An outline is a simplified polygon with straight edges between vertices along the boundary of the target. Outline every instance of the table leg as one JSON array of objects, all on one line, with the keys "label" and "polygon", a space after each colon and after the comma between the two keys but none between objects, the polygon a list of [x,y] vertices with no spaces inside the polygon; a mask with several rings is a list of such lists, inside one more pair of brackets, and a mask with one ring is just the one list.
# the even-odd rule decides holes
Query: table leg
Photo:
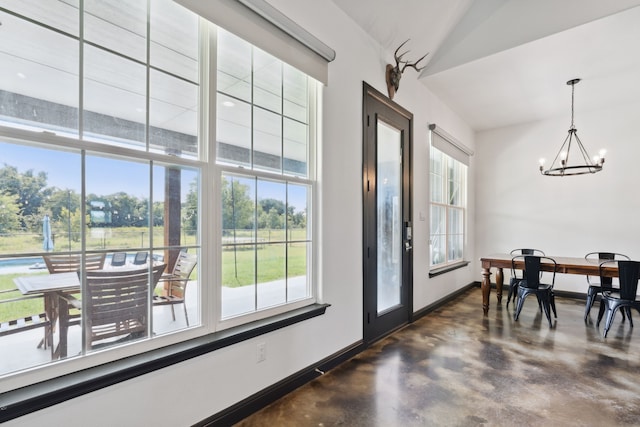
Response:
[{"label": "table leg", "polygon": [[491,287],[490,280],[490,268],[482,268],[482,279],[481,286],[483,303],[483,307],[484,315],[488,315],[489,305],[490,291]]},{"label": "table leg", "polygon": [[58,296],[59,329],[59,343],[55,353],[59,358],[63,359],[67,357],[67,337],[68,333],[69,313],[69,308],[67,300],[63,296]]},{"label": "table leg", "polygon": [[503,268],[499,267],[497,269],[495,278],[496,282],[496,286],[497,300],[499,304],[501,303],[502,295],[503,283],[504,279],[503,272]]},{"label": "table leg", "polygon": [[52,325],[45,327],[45,336],[40,342],[37,347],[46,349],[48,345],[53,347],[54,343],[48,341],[47,337],[51,336],[52,338],[55,331],[55,325],[58,317],[57,312],[57,295],[50,293],[46,293],[43,298],[44,300],[44,309]]}]

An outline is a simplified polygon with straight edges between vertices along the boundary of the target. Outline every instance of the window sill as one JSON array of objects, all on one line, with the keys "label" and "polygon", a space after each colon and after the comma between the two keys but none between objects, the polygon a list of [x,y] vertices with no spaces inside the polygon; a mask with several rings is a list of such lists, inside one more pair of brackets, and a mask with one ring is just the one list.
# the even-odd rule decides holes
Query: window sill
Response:
[{"label": "window sill", "polygon": [[0,423],[40,410],[106,387],[197,357],[238,343],[324,314],[330,304],[314,304],[296,310],[186,341],[94,367],[67,375],[0,394]]},{"label": "window sill", "polygon": [[431,270],[429,272],[429,278],[435,277],[442,274],[461,268],[466,266],[471,262],[467,261],[462,261],[460,262],[455,264],[449,265]]}]

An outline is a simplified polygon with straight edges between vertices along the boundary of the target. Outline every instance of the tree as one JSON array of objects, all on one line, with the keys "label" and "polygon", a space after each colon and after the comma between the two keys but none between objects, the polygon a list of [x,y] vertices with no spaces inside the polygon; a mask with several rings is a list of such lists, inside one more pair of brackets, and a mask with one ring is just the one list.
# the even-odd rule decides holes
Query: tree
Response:
[{"label": "tree", "polygon": [[62,189],[55,187],[48,188],[50,193],[49,197],[44,200],[43,205],[43,210],[51,215],[52,222],[66,220],[66,218],[62,213],[63,208],[73,213],[79,210],[80,206],[80,196],[75,191],[67,189]]},{"label": "tree", "polygon": [[50,196],[50,189],[46,189],[47,181],[47,174],[44,172],[34,173],[32,169],[28,170],[21,175],[16,167],[5,164],[0,171],[0,186],[4,194],[16,196],[18,205],[22,214],[21,221],[23,228],[29,225],[24,220],[29,217],[38,217],[44,200]]},{"label": "tree", "polygon": [[189,192],[186,196],[186,202],[183,208],[183,226],[188,235],[194,235],[197,230],[198,218],[198,203],[197,184],[197,180],[194,179],[190,184]]},{"label": "tree", "polygon": [[259,208],[265,212],[270,213],[274,208],[278,215],[283,215],[285,211],[285,203],[281,200],[270,198],[266,198],[268,199],[263,199],[259,200]]},{"label": "tree", "polygon": [[223,230],[241,229],[254,229],[254,218],[255,206],[250,194],[248,185],[242,183],[236,179],[231,180],[232,184],[225,178],[222,179],[222,196]]},{"label": "tree", "polygon": [[273,229],[284,229],[284,215],[278,212],[277,208],[271,208],[267,215],[268,220],[267,221],[268,228]]},{"label": "tree", "polygon": [[17,202],[17,197],[14,195],[10,195],[0,194],[0,234],[3,234],[20,230],[21,226],[21,219],[20,208]]},{"label": "tree", "polygon": [[[70,213],[66,208],[62,208],[61,217],[55,224],[53,228],[55,233],[60,240],[64,236],[74,242],[79,242],[82,234],[80,231],[82,229],[81,218],[81,214],[80,210]],[[86,217],[87,224],[89,220],[89,214]]]}]

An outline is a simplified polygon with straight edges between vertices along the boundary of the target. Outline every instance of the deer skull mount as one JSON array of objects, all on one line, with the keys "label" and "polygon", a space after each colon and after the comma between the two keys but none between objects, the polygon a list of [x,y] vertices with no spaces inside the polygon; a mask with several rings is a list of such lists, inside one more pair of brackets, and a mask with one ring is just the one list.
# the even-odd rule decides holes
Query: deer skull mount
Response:
[{"label": "deer skull mount", "polygon": [[407,67],[411,67],[417,71],[421,71],[424,67],[418,68],[418,63],[424,59],[429,53],[426,54],[415,62],[403,61],[402,57],[410,51],[406,51],[399,55],[398,56],[398,51],[410,40],[408,39],[397,48],[394,54],[396,65],[387,64],[386,69],[386,81],[388,90],[389,98],[392,99],[399,88],[400,80],[404,71]]}]

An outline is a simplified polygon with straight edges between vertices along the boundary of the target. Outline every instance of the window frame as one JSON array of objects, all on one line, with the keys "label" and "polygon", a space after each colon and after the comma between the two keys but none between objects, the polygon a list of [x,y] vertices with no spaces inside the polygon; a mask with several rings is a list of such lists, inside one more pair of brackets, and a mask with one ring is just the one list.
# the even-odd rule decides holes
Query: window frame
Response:
[{"label": "window frame", "polygon": [[[200,60],[207,59],[199,68],[199,91],[198,158],[165,155],[149,149],[144,151],[120,145],[111,145],[53,133],[0,126],[0,137],[11,143],[40,145],[52,148],[86,150],[97,153],[192,168],[200,170],[199,216],[200,230],[199,325],[142,341],[51,363],[4,375],[0,394],[16,396],[16,408],[27,401],[20,398],[27,392],[32,400],[42,397],[43,384],[53,384],[58,398],[41,404],[46,407],[77,396],[59,385],[64,384],[63,376],[76,375],[84,377],[80,382],[86,385],[84,393],[108,386],[103,377],[105,368],[113,379],[112,384],[140,375],[144,364],[131,366],[131,360],[151,356],[152,371],[167,366],[163,360],[176,361],[187,360],[194,351],[202,354],[323,314],[328,305],[318,303],[319,240],[318,201],[316,170],[320,126],[321,84],[310,78],[309,92],[313,90],[314,98],[309,100],[309,140],[308,181],[286,173],[279,178],[285,181],[311,185],[309,232],[311,236],[311,256],[307,274],[311,281],[309,298],[225,321],[220,321],[221,284],[220,271],[221,257],[220,232],[222,220],[219,204],[220,196],[220,181],[223,171],[247,172],[241,168],[217,165],[211,141],[216,141],[216,126],[209,117],[215,117],[217,97],[215,73],[210,80],[210,70],[216,68],[216,27],[199,17],[200,28],[199,41]],[[0,412],[5,416],[15,415],[9,419],[40,409],[32,406],[27,412]],[[184,346],[191,346],[192,350],[185,352]],[[123,370],[133,370],[129,377]],[[278,178],[270,174],[265,174],[270,179]],[[60,33],[48,25],[43,26]],[[147,132],[146,145],[150,137]]]},{"label": "window frame", "polygon": [[[429,195],[430,217],[433,213],[433,207],[437,207],[444,210],[444,233],[436,234],[445,240],[444,249],[444,261],[437,264],[433,264],[433,250],[434,230],[431,229],[432,224],[430,221],[429,236],[429,271],[431,276],[447,271],[458,266],[463,266],[469,263],[465,261],[467,234],[467,201],[468,179],[468,166],[445,153],[432,145],[430,145],[430,182]],[[459,258],[453,259],[449,259],[451,233],[449,219],[451,210],[460,211],[462,216],[462,254]],[[443,173],[441,176],[442,186],[438,189],[441,191],[443,202],[434,201],[434,194],[433,193],[436,189],[431,185],[434,173],[431,169],[431,163],[434,153],[435,149],[443,161],[442,169]],[[451,204],[451,180],[450,175],[452,168],[451,162],[455,162],[459,168],[459,174],[462,175],[460,182],[460,205]]]},{"label": "window frame", "polygon": [[[217,161],[217,138],[210,139],[216,144],[210,145],[212,168],[215,178],[215,197],[217,205],[217,230],[219,230],[217,249],[218,270],[215,303],[216,311],[215,330],[223,330],[278,315],[316,303],[318,294],[318,241],[317,200],[317,157],[319,141],[318,128],[321,99],[321,84],[307,74],[307,107],[308,135],[307,148],[307,177],[301,177],[287,172],[284,165],[284,141],[282,147],[281,158],[282,163],[280,171],[271,171],[261,167],[254,169],[252,165],[237,165],[224,161]],[[268,307],[222,319],[222,285],[221,262],[223,247],[222,241],[221,182],[224,174],[243,176],[249,178],[263,179],[275,182],[305,185],[310,188],[311,196],[308,201],[309,207],[307,223],[311,255],[307,254],[307,280],[308,296],[303,299]],[[217,79],[210,83],[213,96],[210,108],[216,111],[218,94],[233,98],[233,96],[218,91],[216,85]],[[250,83],[251,100],[238,100],[245,103],[251,108],[266,109],[262,106],[254,103],[253,95],[254,81],[252,76]],[[250,158],[253,159],[253,122],[251,128]],[[257,49],[264,55],[271,55],[247,41],[251,47],[253,56],[253,49]],[[278,114],[281,121],[287,118],[283,107]],[[211,60],[210,65],[217,71],[217,60]],[[283,67],[288,65],[278,58],[274,57]],[[283,96],[281,100],[282,104],[286,101]],[[284,131],[280,137],[284,140]],[[217,118],[217,114],[212,116]]]}]

